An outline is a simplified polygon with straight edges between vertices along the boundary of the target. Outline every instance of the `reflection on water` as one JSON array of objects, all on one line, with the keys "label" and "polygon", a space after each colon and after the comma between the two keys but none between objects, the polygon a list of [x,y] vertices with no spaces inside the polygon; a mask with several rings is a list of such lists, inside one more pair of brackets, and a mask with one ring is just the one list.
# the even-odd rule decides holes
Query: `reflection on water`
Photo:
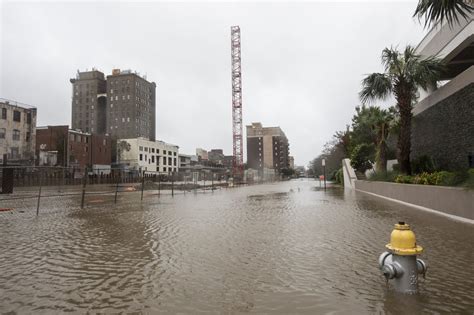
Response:
[{"label": "reflection on water", "polygon": [[[13,215],[0,214],[0,312],[43,313],[69,311],[82,312],[174,312],[195,313],[200,311],[269,313],[367,313],[474,312],[472,267],[474,231],[472,226],[404,207],[377,200],[372,197],[330,188],[325,192],[318,186],[318,182],[297,180],[289,182],[217,191],[213,193],[180,195],[176,197],[148,195],[141,204],[138,195],[131,194],[115,206],[108,203],[92,206],[84,210],[55,208],[35,218],[33,210]],[[412,296],[394,294],[381,276],[376,261],[388,240],[393,224],[400,220],[408,221],[414,228],[419,243],[427,249],[422,258],[429,264],[427,279],[421,280],[420,293]]]}]

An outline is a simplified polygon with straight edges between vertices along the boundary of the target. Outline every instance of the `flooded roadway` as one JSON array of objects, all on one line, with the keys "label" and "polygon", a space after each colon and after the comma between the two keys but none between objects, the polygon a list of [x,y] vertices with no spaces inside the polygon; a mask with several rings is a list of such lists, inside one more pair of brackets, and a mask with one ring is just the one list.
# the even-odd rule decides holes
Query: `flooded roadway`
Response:
[{"label": "flooded roadway", "polygon": [[[148,193],[141,204],[139,193],[122,196],[116,206],[108,201],[92,203],[84,210],[63,207],[69,200],[44,200],[44,206],[52,206],[35,217],[36,207],[24,212],[0,213],[0,313],[104,312],[183,313],[304,313],[311,314],[334,313],[474,313],[474,283],[473,270],[474,226],[376,199],[362,194],[345,194],[339,187],[321,191],[315,181],[298,180],[289,182],[221,190],[214,192],[159,197]],[[378,269],[377,259],[387,242],[394,223],[402,219],[413,227],[419,244],[426,248],[422,257],[429,266],[426,280],[420,279],[420,293],[412,296],[393,294]]]}]

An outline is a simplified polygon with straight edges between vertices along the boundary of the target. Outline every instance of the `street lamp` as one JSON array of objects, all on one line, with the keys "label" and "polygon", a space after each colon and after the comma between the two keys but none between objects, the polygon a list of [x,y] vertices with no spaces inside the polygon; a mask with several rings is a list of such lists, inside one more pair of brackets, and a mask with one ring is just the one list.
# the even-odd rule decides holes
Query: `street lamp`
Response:
[{"label": "street lamp", "polygon": [[326,163],[325,159],[322,159],[323,172],[324,182],[324,189],[326,192]]}]

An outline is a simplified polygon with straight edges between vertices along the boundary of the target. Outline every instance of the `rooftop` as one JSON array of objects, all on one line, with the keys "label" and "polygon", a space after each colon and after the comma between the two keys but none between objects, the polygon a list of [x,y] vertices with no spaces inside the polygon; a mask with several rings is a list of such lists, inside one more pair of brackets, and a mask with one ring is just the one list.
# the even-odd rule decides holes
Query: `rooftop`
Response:
[{"label": "rooftop", "polygon": [[28,109],[36,110],[36,107],[34,106],[19,102],[7,99],[1,98],[0,99],[0,104],[11,105],[9,106],[17,107],[21,108]]}]

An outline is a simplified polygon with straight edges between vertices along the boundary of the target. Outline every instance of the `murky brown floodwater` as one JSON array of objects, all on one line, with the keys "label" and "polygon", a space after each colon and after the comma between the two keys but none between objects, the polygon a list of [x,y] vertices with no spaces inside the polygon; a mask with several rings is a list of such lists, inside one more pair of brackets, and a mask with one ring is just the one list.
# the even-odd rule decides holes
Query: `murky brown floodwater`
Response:
[{"label": "murky brown floodwater", "polygon": [[[35,210],[0,214],[0,313],[100,312],[187,313],[211,312],[216,313],[362,313],[474,313],[474,281],[473,272],[474,226],[397,205],[389,204],[364,195],[345,194],[341,189],[318,190],[316,181],[298,181],[217,191],[213,193],[158,197],[147,195],[141,205],[138,192],[124,196],[116,207],[109,201],[90,203],[86,210],[66,209],[57,204],[68,204],[66,199],[44,201],[44,207],[51,205],[50,210],[42,210],[38,218],[34,217]],[[422,256],[429,266],[427,279],[421,281],[419,294],[412,296],[394,294],[386,285],[377,265],[377,259],[388,241],[392,226],[399,220],[405,220],[414,228],[419,242],[427,250]]]}]

